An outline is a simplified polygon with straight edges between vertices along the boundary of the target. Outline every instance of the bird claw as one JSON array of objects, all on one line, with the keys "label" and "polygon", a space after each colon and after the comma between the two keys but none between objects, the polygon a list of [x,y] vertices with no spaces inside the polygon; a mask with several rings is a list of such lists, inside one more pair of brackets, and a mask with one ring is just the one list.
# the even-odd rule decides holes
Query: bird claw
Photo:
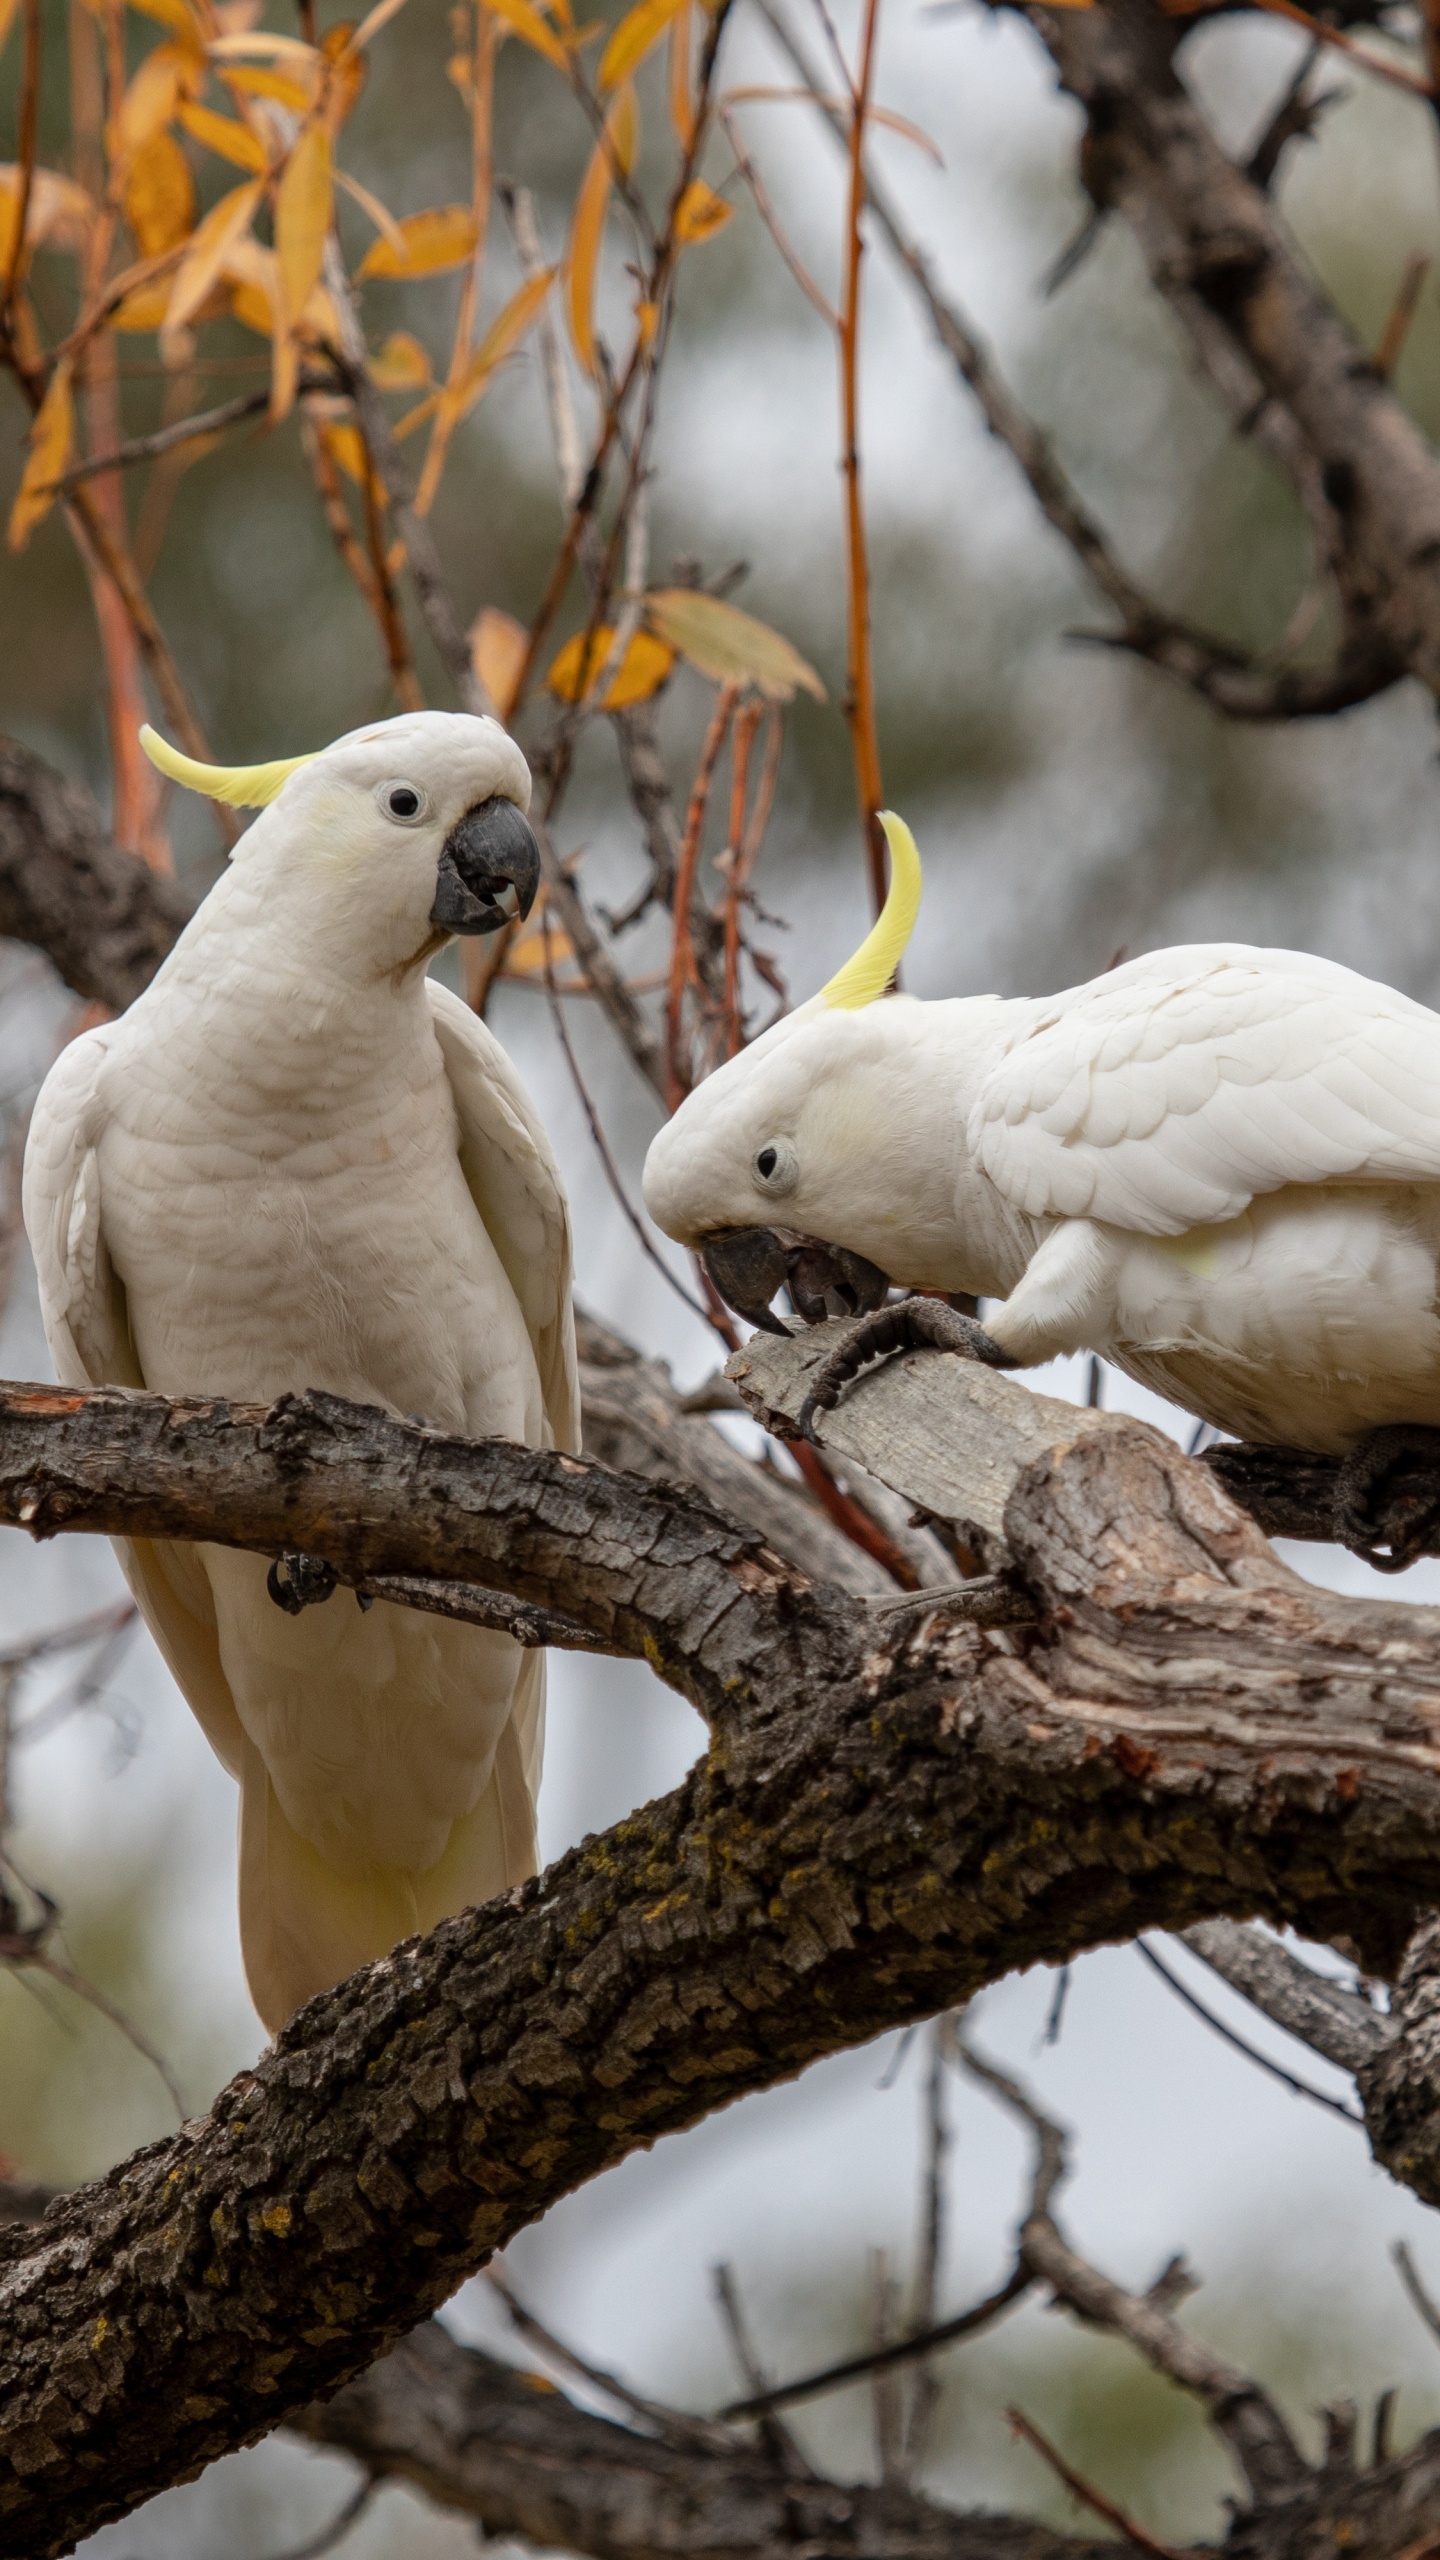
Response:
[{"label": "bird claw", "polygon": [[1378,1427],[1366,1434],[1346,1456],[1337,1476],[1333,1501],[1334,1534],[1345,1547],[1383,1573],[1396,1574],[1440,1546],[1440,1428],[1403,1424]]},{"label": "bird claw", "polygon": [[272,1601],[287,1614],[297,1617],[306,1608],[327,1601],[338,1585],[338,1574],[323,1559],[296,1551],[285,1551],[270,1564],[266,1579],[267,1591]]},{"label": "bird claw", "polygon": [[834,1406],[845,1388],[863,1367],[875,1359],[921,1348],[936,1348],[999,1370],[1021,1365],[995,1342],[974,1317],[938,1298],[916,1295],[864,1317],[818,1371],[801,1407],[797,1423],[798,1435],[814,1442],[814,1416]]}]

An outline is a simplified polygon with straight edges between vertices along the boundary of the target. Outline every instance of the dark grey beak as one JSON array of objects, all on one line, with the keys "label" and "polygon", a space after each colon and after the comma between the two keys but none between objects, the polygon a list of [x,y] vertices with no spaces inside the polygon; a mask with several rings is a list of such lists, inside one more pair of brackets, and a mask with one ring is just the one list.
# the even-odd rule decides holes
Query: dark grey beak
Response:
[{"label": "dark grey beak", "polygon": [[868,1313],[883,1305],[890,1285],[888,1276],[870,1261],[849,1249],[785,1229],[757,1228],[725,1231],[708,1239],[701,1256],[712,1283],[726,1303],[756,1327],[783,1334],[788,1329],[771,1311],[771,1300],[782,1286],[788,1287],[793,1305],[807,1324],[833,1317]]},{"label": "dark grey beak", "polygon": [[450,934],[482,935],[528,916],[540,882],[540,857],[535,837],[520,809],[508,799],[493,797],[467,811],[449,835],[441,853],[430,922]]}]

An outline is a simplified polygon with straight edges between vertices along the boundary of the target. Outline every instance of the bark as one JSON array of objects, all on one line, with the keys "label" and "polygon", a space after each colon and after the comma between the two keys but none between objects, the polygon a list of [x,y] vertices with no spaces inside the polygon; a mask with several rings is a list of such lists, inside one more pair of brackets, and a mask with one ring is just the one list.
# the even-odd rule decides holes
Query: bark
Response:
[{"label": "bark", "polygon": [[12,739],[0,738],[0,934],[39,947],[75,993],[122,1011],[146,985],[192,912],[193,902],[180,885],[114,845],[91,795],[81,785],[68,783],[32,751]]},{"label": "bark", "polygon": [[1319,285],[1264,190],[1226,156],[1174,70],[1177,25],[1144,0],[1111,0],[1102,8],[1027,12],[1087,120],[1084,179],[1097,205],[1119,211],[1135,232],[1153,284],[1185,329],[1200,365],[1233,413],[1290,476],[1317,527],[1322,554],[1335,569],[1354,638],[1366,630],[1383,651],[1433,689],[1440,680],[1440,460]]},{"label": "bark", "polygon": [[[990,1629],[969,1622],[966,1589],[882,1604],[814,1584],[696,1496],[552,1453],[454,1441],[327,1398],[287,1398],[269,1413],[138,1395],[26,1389],[0,1398],[0,1515],[45,1535],[59,1526],[309,1549],[349,1572],[427,1570],[491,1584],[650,1661],[711,1720],[711,1748],[682,1788],[574,1852],[540,1881],[402,1948],[307,2008],[203,2120],[54,2207],[37,2231],[0,2234],[0,2551],[39,2559],[355,2376],[560,2195],[642,2146],[829,2053],[964,2000],[1007,1971],[1152,1927],[1258,1912],[1321,1940],[1344,1933],[1384,1970],[1440,1891],[1440,1616],[1429,1610],[1341,1601],[1298,1582],[1204,1471],[1139,1424],[1092,1427],[1063,1407],[1064,1436],[1012,1471],[1003,1535],[1037,1625]],[[937,1430],[972,1370],[930,1354]],[[1021,1386],[986,1378],[1009,1398],[1012,1459],[1035,1403]],[[880,1411],[884,1378],[839,1409]]]}]

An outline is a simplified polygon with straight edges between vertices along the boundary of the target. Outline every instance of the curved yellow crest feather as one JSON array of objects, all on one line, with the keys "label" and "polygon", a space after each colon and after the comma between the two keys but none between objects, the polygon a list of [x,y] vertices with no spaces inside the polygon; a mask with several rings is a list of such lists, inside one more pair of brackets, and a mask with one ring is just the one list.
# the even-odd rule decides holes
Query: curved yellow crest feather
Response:
[{"label": "curved yellow crest feather", "polygon": [[229,768],[196,761],[175,749],[147,724],[141,725],[138,735],[148,761],[169,778],[186,788],[236,807],[264,807],[276,797],[288,777],[313,759],[317,752],[250,766]]},{"label": "curved yellow crest feather", "polygon": [[917,846],[909,828],[895,813],[886,811],[879,814],[891,855],[891,879],[883,909],[872,930],[848,962],[823,988],[820,1000],[832,1008],[860,1009],[882,995],[892,978],[915,925],[922,892],[922,870]]}]

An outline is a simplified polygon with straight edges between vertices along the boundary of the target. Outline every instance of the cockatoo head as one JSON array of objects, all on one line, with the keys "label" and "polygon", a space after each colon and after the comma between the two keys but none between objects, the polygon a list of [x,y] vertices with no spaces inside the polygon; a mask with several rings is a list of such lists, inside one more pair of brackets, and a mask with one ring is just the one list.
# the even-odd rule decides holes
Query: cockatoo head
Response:
[{"label": "cockatoo head", "polygon": [[891,850],[891,883],[882,916],[856,954],[817,996],[717,1070],[686,1099],[650,1146],[642,1182],[648,1211],[662,1231],[699,1251],[719,1293],[751,1323],[782,1331],[769,1303],[783,1283],[806,1319],[866,1310],[882,1304],[890,1279],[924,1284],[924,1272],[895,1267],[904,1252],[896,1201],[916,1195],[904,1132],[917,1118],[905,1109],[905,1092],[919,1072],[921,1005],[911,998],[883,997],[915,921],[921,890],[920,860],[909,828],[888,812],[882,820]]},{"label": "cockatoo head", "polygon": [[386,969],[426,956],[451,935],[485,934],[528,914],[540,881],[539,847],[524,814],[530,799],[530,772],[519,749],[495,720],[425,710],[368,725],[312,755],[242,769],[208,766],[181,755],[147,728],[140,735],[149,759],[173,780],[230,804],[263,810],[237,847],[236,863],[264,868],[267,895],[273,894],[296,931],[311,917],[318,936]]}]

